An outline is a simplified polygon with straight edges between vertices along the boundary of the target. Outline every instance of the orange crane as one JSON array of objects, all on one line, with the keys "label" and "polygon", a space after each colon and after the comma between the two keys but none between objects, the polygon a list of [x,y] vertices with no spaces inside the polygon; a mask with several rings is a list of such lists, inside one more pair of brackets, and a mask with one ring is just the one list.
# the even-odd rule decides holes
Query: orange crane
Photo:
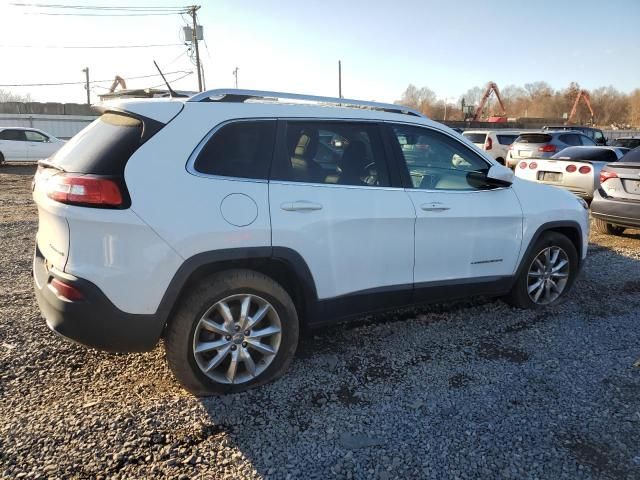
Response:
[{"label": "orange crane", "polygon": [[593,125],[595,115],[592,107],[589,93],[585,90],[580,90],[577,95],[570,114],[567,121],[567,124],[570,124],[575,116],[580,99],[582,98],[584,102],[589,110],[591,115],[591,122]]},{"label": "orange crane", "polygon": [[118,85],[118,83],[123,90],[127,88],[126,83],[124,79],[118,75],[116,75],[112,84],[109,90],[109,93],[113,93]]},{"label": "orange crane", "polygon": [[492,81],[488,83],[484,93],[481,99],[473,117],[473,121],[479,121],[485,104],[490,95],[492,91],[495,92],[498,101],[502,112],[502,116],[498,117],[491,117],[487,120],[490,122],[506,122],[506,110],[502,101],[497,84]]}]

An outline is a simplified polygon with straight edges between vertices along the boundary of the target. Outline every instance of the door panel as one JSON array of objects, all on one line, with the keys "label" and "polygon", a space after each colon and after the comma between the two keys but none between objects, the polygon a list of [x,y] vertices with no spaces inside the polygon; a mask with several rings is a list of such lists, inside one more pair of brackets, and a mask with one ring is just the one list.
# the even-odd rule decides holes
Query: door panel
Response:
[{"label": "door panel", "polygon": [[416,208],[417,216],[415,232],[416,237],[415,254],[415,284],[447,280],[510,275],[514,273],[522,239],[522,212],[518,201],[511,187],[487,191],[458,192],[407,190]]},{"label": "door panel", "polygon": [[405,288],[409,299],[413,278],[413,253],[415,212],[411,201],[401,186],[391,187],[390,174],[379,125],[372,122],[326,121],[288,121],[279,122],[278,138],[269,187],[273,247],[287,247],[299,253],[307,263],[313,277],[319,299],[328,299],[373,289],[396,290]]},{"label": "door panel", "polygon": [[491,164],[454,137],[432,128],[403,125],[390,125],[389,136],[404,177],[404,183],[416,210],[415,243],[415,261],[414,282],[418,289],[423,283],[463,280],[468,281],[485,277],[508,276],[514,274],[522,240],[522,212],[518,199],[511,188],[493,188],[487,181],[486,174]]},{"label": "door panel", "polygon": [[17,130],[8,129],[0,131],[0,149],[6,161],[23,161],[27,159],[27,143],[23,130]]},{"label": "door panel", "polygon": [[307,263],[314,279],[319,299],[325,299],[365,290],[389,286],[405,286],[409,289],[413,280],[413,232],[415,217],[413,206],[409,198],[402,189],[301,184],[271,181],[269,187],[270,206],[272,227],[272,245],[291,248],[300,254]]},{"label": "door panel", "polygon": [[44,135],[38,132],[25,130],[27,149],[26,154],[28,160],[33,160],[35,161],[47,158],[50,154],[51,146],[52,145]]}]

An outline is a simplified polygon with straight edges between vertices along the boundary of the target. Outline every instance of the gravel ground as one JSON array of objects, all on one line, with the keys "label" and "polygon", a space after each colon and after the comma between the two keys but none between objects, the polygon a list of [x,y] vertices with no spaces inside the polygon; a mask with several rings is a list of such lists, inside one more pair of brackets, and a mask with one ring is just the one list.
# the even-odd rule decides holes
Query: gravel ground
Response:
[{"label": "gravel ground", "polygon": [[33,169],[11,165],[0,170],[0,475],[7,478],[332,478],[613,478],[640,478],[640,314],[640,231],[629,231],[622,237],[593,235],[588,262],[567,303],[542,312],[516,311],[499,301],[478,300],[401,312],[317,331],[303,341],[290,370],[280,381],[247,393],[203,400],[190,396],[175,384],[165,363],[162,347],[146,354],[114,355],[85,349],[54,336],[41,320],[31,288],[30,263],[37,222],[29,188]]}]

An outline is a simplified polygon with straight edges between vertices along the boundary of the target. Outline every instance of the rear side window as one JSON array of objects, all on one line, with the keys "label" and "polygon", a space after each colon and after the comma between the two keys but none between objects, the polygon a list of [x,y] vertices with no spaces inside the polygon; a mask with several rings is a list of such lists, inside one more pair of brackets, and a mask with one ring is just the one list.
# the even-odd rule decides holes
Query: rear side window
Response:
[{"label": "rear side window", "polygon": [[579,135],[579,138],[583,146],[595,146],[596,144],[596,142],[592,139],[589,137],[585,135]]},{"label": "rear side window", "polygon": [[135,118],[126,114],[114,112],[107,112],[93,122],[87,127],[77,134],[50,158],[50,162],[68,172],[81,173],[89,173],[99,175],[122,175],[127,161],[141,145],[164,125],[156,120]]},{"label": "rear side window", "polygon": [[470,133],[466,132],[462,135],[473,143],[480,144],[484,144],[486,139],[486,134],[484,133]]},{"label": "rear side window", "polygon": [[23,130],[16,130],[8,129],[0,132],[0,140],[17,141],[25,141],[26,139],[25,134]]},{"label": "rear side window", "polygon": [[522,143],[527,144],[527,143],[536,144],[541,144],[550,142],[552,138],[549,134],[539,134],[533,133],[535,134],[523,134],[518,137],[515,141],[518,143]]},{"label": "rear side window", "polygon": [[632,149],[637,147],[640,146],[640,138],[636,138],[634,139],[618,139],[613,142],[613,146],[628,148]]},{"label": "rear side window", "polygon": [[278,156],[272,179],[309,183],[376,187],[389,186],[389,177],[381,138],[378,125],[368,123],[289,121],[286,128],[285,143],[283,150]]},{"label": "rear side window", "polygon": [[580,136],[576,134],[564,134],[559,136],[559,141],[560,141],[568,145],[575,146],[579,146],[584,144],[580,141]]},{"label": "rear side window", "polygon": [[511,145],[515,140],[518,136],[519,135],[514,135],[498,134],[497,136],[498,142],[502,145]]},{"label": "rear side window", "polygon": [[268,178],[275,140],[276,120],[263,120],[261,121],[240,121],[228,124],[213,133],[199,153],[194,163],[194,169],[200,173],[230,177],[258,179],[264,179]]}]

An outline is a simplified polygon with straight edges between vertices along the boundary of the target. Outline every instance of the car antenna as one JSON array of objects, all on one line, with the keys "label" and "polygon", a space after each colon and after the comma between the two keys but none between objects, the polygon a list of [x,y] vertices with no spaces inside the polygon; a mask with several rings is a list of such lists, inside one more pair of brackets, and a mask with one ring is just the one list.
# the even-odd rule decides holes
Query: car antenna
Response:
[{"label": "car antenna", "polygon": [[174,90],[172,88],[169,83],[166,79],[156,61],[154,59],[153,62],[159,73],[166,85],[168,89],[171,98],[176,97],[178,96]]}]

